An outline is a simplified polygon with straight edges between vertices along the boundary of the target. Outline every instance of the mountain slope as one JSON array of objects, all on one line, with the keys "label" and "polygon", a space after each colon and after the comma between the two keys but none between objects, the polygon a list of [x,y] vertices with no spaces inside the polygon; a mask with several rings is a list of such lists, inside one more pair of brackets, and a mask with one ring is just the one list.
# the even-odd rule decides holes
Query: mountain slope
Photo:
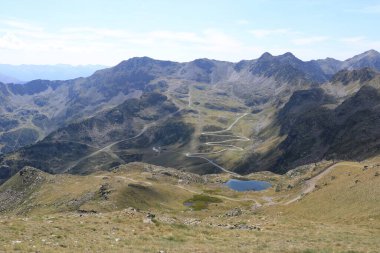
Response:
[{"label": "mountain slope", "polygon": [[[346,152],[357,144],[364,145],[359,138],[348,144],[347,136],[352,133],[345,126],[357,127],[356,133],[367,126],[376,113],[377,97],[365,98],[372,92],[363,86],[370,86],[377,90],[378,72],[369,68],[339,71],[327,82],[333,72],[341,68],[339,62],[331,59],[303,62],[290,53],[275,56],[265,53],[259,59],[234,63],[205,59],[200,59],[185,63],[155,60],[147,57],[129,59],[111,68],[100,70],[89,77],[63,81],[36,80],[25,84],[0,84],[0,152],[8,154],[2,156],[3,180],[15,173],[25,165],[30,165],[47,171],[85,173],[99,169],[107,169],[117,164],[139,160],[165,166],[182,167],[200,173],[217,172],[221,167],[226,171],[236,171],[244,173],[260,170],[283,172],[298,165],[328,157],[328,153],[338,151],[340,137],[347,141]],[[370,99],[374,103],[368,108],[356,113],[343,111],[344,102],[356,104],[353,97],[360,89],[363,96],[358,100]],[[345,61],[353,67],[371,64],[376,67],[377,52],[371,51]],[[360,151],[351,154],[350,159],[361,159],[366,156]],[[377,154],[377,144],[371,143],[374,150],[369,155]],[[226,136],[213,136],[212,129]],[[338,138],[326,144],[325,138]],[[376,131],[369,127],[370,132],[376,136]],[[202,154],[191,158],[188,154]],[[48,157],[42,160],[41,152]],[[210,161],[221,165],[215,167]],[[363,124],[357,122],[361,116]],[[125,141],[137,135],[133,140]],[[230,136],[238,136],[233,140]],[[341,157],[343,150],[337,155]]]},{"label": "mountain slope", "polygon": [[[49,81],[37,80],[24,84],[7,84],[0,92],[2,97],[6,96],[8,101],[6,106],[0,104],[0,116],[18,121],[18,129],[9,129],[9,133],[4,132],[0,134],[17,135],[21,130],[23,134],[33,132],[29,139],[19,144],[5,142],[9,138],[4,138],[1,144],[6,147],[1,152],[8,152],[41,139],[51,132],[68,123],[88,117],[106,108],[110,108],[121,103],[127,98],[138,97],[142,91],[152,89],[152,85],[167,87],[175,85],[179,82],[186,86],[185,82],[195,82],[201,84],[208,84],[226,92],[230,95],[243,99],[248,106],[258,106],[269,103],[284,103],[294,91],[301,89],[307,89],[314,85],[326,81],[334,72],[344,68],[356,69],[367,66],[379,69],[378,64],[379,53],[372,50],[355,57],[339,64],[333,59],[303,62],[290,53],[277,56],[273,56],[268,53],[263,54],[258,60],[244,61],[235,64],[226,62],[204,59],[200,59],[186,63],[181,63],[155,60],[147,57],[135,58],[122,62],[114,67],[98,71],[88,78],[79,78],[67,81]],[[340,65],[327,67],[329,65]]]},{"label": "mountain slope", "polygon": [[[135,70],[126,66],[129,71],[124,71],[125,63],[122,63],[113,69],[95,73],[92,77],[85,79],[81,78],[67,81],[53,81],[37,80],[24,84],[13,84],[5,85],[3,96],[7,96],[8,102],[6,108],[2,107],[4,117],[12,118],[18,122],[18,129],[33,129],[37,131],[37,138],[25,144],[32,144],[38,139],[41,139],[54,130],[72,121],[83,119],[107,108],[111,108],[120,104],[129,98],[138,97],[145,88],[150,89],[146,86],[152,79],[151,68]],[[8,152],[17,149],[21,145],[12,145],[11,143],[3,142],[4,147],[2,152]],[[7,132],[3,132],[2,136],[13,132],[11,128]],[[135,61],[132,58],[131,65]],[[146,64],[142,62],[138,64]]]},{"label": "mountain slope", "polygon": [[[331,86],[354,86],[359,83],[358,91],[353,90],[351,94],[345,94],[346,99],[342,100],[340,96],[334,97],[334,93],[327,94],[323,89],[313,89],[294,92],[290,99],[278,113],[277,122],[280,126],[280,135],[286,137],[277,147],[258,157],[252,156],[248,161],[252,164],[257,164],[256,159],[272,170],[278,172],[285,172],[291,168],[301,165],[320,161],[324,159],[361,160],[380,154],[380,124],[379,118],[380,112],[380,74],[364,69],[361,72],[355,71],[339,73],[333,78],[334,82],[326,85],[329,92]],[[239,169],[245,169],[250,165],[244,164]]]},{"label": "mountain slope", "polygon": [[[291,65],[284,62],[288,56],[272,57],[274,62],[281,62],[274,68],[279,71],[274,80],[270,73],[266,74],[253,71],[247,66],[238,73],[232,63],[203,59],[196,60],[188,63],[179,63],[167,61],[159,61],[147,57],[135,58],[122,62],[114,67],[98,71],[88,78],[80,78],[67,81],[53,81],[37,80],[24,84],[13,84],[5,85],[2,96],[6,96],[8,100],[7,105],[0,108],[4,112],[2,116],[6,118],[12,118],[17,121],[17,128],[9,129],[1,133],[4,137],[0,142],[3,146],[2,152],[9,152],[25,145],[31,144],[43,138],[51,132],[68,123],[80,120],[93,115],[102,110],[116,106],[126,99],[140,96],[142,92],[152,90],[158,87],[164,92],[170,87],[176,87],[180,82],[183,88],[190,82],[214,86],[227,91],[232,90],[230,94],[243,98],[250,104],[267,102],[273,89],[283,90],[289,95],[295,90],[301,87],[307,87],[307,82],[311,79],[303,72],[302,62],[293,56],[291,61],[296,62],[295,73],[288,73],[282,67]],[[30,137],[19,143],[11,143],[6,136],[17,136],[21,130],[23,134],[34,132]],[[281,82],[287,78],[288,81],[300,83],[288,89]],[[254,94],[242,93],[240,91],[248,85]],[[263,85],[268,86],[263,90],[255,88]]]},{"label": "mountain slope", "polygon": [[[76,173],[88,173],[95,170],[108,169],[118,164],[133,161],[140,160],[145,148],[151,154],[151,144],[165,146],[184,143],[188,142],[193,130],[191,125],[182,121],[178,108],[163,95],[153,92],[142,95],[140,99],[130,99],[110,110],[105,111],[85,120],[70,124],[53,132],[40,142],[7,155],[0,158],[3,165],[2,170],[5,178],[15,173],[23,167],[29,165],[53,173],[71,172]],[[114,151],[110,148],[125,145]],[[130,152],[131,148],[141,150]]]},{"label": "mountain slope", "polygon": [[[131,99],[112,109],[98,114],[91,118],[68,125],[53,132],[43,141],[2,158],[4,180],[26,165],[34,166],[40,169],[56,173],[66,172],[77,173],[88,173],[95,170],[108,169],[116,165],[134,161],[146,161],[161,165],[182,166],[186,164],[189,170],[196,171],[197,159],[185,162],[185,154],[191,149],[198,134],[200,147],[192,153],[210,154],[210,158],[223,166],[232,165],[237,172],[244,173],[260,170],[268,170],[283,173],[297,166],[327,159],[363,160],[380,153],[380,136],[378,119],[380,104],[380,74],[367,68],[359,71],[340,71],[332,78],[332,82],[324,84],[317,88],[295,91],[286,103],[273,112],[274,119],[265,127],[255,133],[254,138],[261,138],[261,142],[239,143],[240,139],[227,141],[240,148],[241,154],[227,155],[219,148],[217,143],[225,140],[218,136],[203,138],[204,133],[195,131],[199,122],[189,124],[189,120],[193,118],[195,109],[207,114],[209,109],[200,105],[189,111],[174,104],[180,102],[156,92],[143,94],[140,99]],[[278,129],[279,142],[263,152],[257,152],[276,135],[266,136],[267,129]],[[266,115],[265,111],[249,117],[244,124],[257,119],[259,121]],[[331,87],[336,87],[340,90],[345,87],[358,87],[343,94],[336,94]],[[39,156],[42,152],[45,156],[43,161]],[[208,171],[203,163],[203,173]],[[214,143],[209,148],[207,143]],[[65,150],[60,155],[58,150]],[[210,90],[202,90],[204,94]],[[255,148],[249,148],[253,143]]]}]

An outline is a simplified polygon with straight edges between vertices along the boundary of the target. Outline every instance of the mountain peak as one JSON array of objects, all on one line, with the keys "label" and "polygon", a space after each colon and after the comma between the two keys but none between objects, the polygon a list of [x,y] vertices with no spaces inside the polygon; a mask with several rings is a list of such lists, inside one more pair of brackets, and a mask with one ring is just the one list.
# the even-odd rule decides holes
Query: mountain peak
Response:
[{"label": "mountain peak", "polygon": [[370,50],[369,50],[363,53],[362,55],[367,55],[365,56],[373,57],[380,56],[380,53],[377,51],[373,49],[372,49]]},{"label": "mountain peak", "polygon": [[201,59],[197,59],[189,63],[193,64],[198,67],[202,69],[206,69],[209,70],[215,65],[213,60],[212,60],[205,58],[199,58]]},{"label": "mountain peak", "polygon": [[114,69],[118,71],[121,70],[123,71],[128,69],[130,70],[140,68],[165,67],[170,67],[178,64],[175,62],[170,61],[158,60],[145,56],[143,57],[134,57],[127,60],[125,60],[121,62],[112,69]]},{"label": "mountain peak", "polygon": [[287,52],[281,55],[275,56],[267,52],[266,52],[257,60],[278,60],[282,61],[285,60],[286,62],[289,61],[299,60],[295,55],[290,52]]},{"label": "mountain peak", "polygon": [[125,60],[119,63],[118,65],[131,64],[143,64],[150,63],[156,60],[153,60],[155,59],[145,56],[141,57],[133,57],[127,60]]},{"label": "mountain peak", "polygon": [[372,49],[361,54],[355,56],[345,61],[342,67],[342,69],[348,69],[352,70],[353,69],[358,69],[366,67],[369,67],[373,69],[378,70],[380,69],[380,53]]},{"label": "mountain peak", "polygon": [[290,52],[286,52],[285,54],[279,56],[283,57],[292,58],[297,58],[294,56],[295,55]]},{"label": "mountain peak", "polygon": [[[334,58],[330,57],[327,57],[323,60],[333,62],[340,62],[340,61]],[[318,60],[316,61],[320,61],[322,60]]]},{"label": "mountain peak", "polygon": [[289,63],[302,62],[302,61],[295,56],[295,55],[290,52],[286,52],[285,54],[277,56],[277,58],[281,61],[285,63]]},{"label": "mountain peak", "polygon": [[259,59],[268,59],[273,57],[273,55],[268,52],[266,52],[260,56]]},{"label": "mountain peak", "polygon": [[346,60],[347,61],[349,61],[361,59],[369,59],[376,58],[380,57],[380,53],[377,51],[372,49],[367,51],[366,51],[360,54],[356,55],[351,58]]}]

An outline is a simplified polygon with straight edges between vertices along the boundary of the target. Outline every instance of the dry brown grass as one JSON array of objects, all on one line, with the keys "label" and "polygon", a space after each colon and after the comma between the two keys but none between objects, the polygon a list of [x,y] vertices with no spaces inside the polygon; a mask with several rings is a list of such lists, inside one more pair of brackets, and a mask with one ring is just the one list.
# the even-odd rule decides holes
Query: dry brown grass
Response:
[{"label": "dry brown grass", "polygon": [[[37,204],[32,211],[23,216],[4,214],[0,217],[0,252],[158,252],[162,250],[166,252],[377,252],[380,247],[380,227],[379,204],[380,176],[374,176],[380,167],[369,167],[364,169],[365,164],[351,163],[341,163],[317,183],[318,189],[305,196],[299,201],[289,205],[280,204],[298,194],[302,188],[302,184],[292,189],[275,192],[273,188],[262,192],[234,192],[220,186],[217,180],[226,180],[230,175],[219,175],[209,176],[210,183],[204,185],[192,183],[176,187],[177,179],[165,175],[155,180],[151,173],[143,172],[139,164],[132,165],[116,172],[103,172],[86,176],[60,175],[44,184],[33,196]],[[83,205],[81,209],[99,211],[95,214],[81,214],[77,212],[68,211],[58,204],[74,198],[78,198],[85,192],[96,190],[103,182],[108,182],[113,190],[108,200],[95,199]],[[193,211],[181,204],[199,192],[221,199],[222,203],[210,203],[205,210]],[[247,177],[272,180],[273,184],[280,183],[295,183],[296,179],[261,172]],[[260,227],[261,231],[230,229],[222,226],[241,224]],[[262,204],[269,203],[262,197],[272,197],[275,205],[254,209],[256,201]],[[242,215],[234,217],[225,216],[226,212],[237,207],[243,211]],[[148,211],[156,214],[155,222],[148,224],[143,222]],[[317,174],[323,167],[302,174],[297,180]],[[139,207],[141,211],[130,211],[129,206]],[[131,183],[142,187],[135,189],[127,185]]]}]

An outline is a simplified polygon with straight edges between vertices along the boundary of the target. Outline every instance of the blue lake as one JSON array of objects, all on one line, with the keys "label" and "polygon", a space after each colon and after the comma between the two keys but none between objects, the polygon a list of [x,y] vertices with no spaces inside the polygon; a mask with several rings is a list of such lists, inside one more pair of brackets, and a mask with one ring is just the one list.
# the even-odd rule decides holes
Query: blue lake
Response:
[{"label": "blue lake", "polygon": [[259,191],[264,190],[271,187],[271,184],[265,181],[248,180],[244,180],[230,179],[224,184],[227,186],[231,189],[237,191]]}]

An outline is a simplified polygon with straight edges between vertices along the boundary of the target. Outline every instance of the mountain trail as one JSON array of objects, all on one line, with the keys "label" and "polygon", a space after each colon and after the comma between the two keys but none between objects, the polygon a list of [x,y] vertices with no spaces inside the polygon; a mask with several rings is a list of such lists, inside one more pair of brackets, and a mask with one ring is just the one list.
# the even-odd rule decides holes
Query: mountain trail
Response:
[{"label": "mountain trail", "polygon": [[298,196],[284,203],[284,205],[286,205],[290,204],[299,200],[304,196],[309,193],[310,193],[314,190],[316,185],[318,181],[331,172],[336,166],[340,166],[345,163],[334,163],[328,167],[320,173],[312,178],[304,182],[306,187],[305,187]]},{"label": "mountain trail", "polygon": [[235,145],[224,144],[228,142],[243,141],[250,141],[248,137],[231,134],[223,134],[228,131],[229,131],[244,117],[248,115],[248,113],[244,113],[236,118],[226,129],[220,130],[218,131],[202,132],[201,135],[207,136],[231,137],[229,139],[221,141],[207,142],[203,145],[212,146],[218,146],[224,148],[218,151],[199,153],[186,153],[185,156],[187,157],[204,159],[204,160],[225,172],[233,175],[238,177],[242,176],[237,173],[231,171],[219,165],[210,159],[204,156],[206,155],[222,153],[228,151],[243,151],[244,149]]}]

